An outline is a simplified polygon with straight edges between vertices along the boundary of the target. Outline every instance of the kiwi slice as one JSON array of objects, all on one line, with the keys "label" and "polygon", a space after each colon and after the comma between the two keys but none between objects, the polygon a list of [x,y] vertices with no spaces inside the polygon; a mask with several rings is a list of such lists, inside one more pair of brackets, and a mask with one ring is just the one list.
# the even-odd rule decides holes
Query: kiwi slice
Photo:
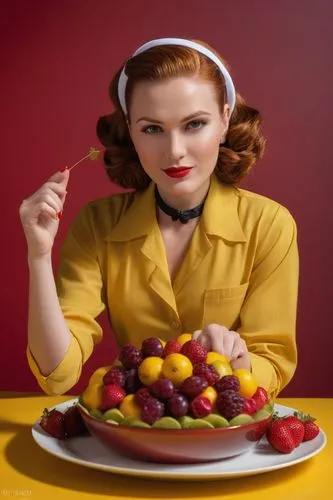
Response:
[{"label": "kiwi slice", "polygon": [[261,409],[262,410],[264,410],[270,413],[272,413],[274,408],[274,403],[268,403],[264,405]]},{"label": "kiwi slice", "polygon": [[189,424],[194,420],[192,417],[188,416],[183,416],[179,418],[178,420],[179,424],[180,422],[181,428],[189,428]]},{"label": "kiwi slice", "polygon": [[223,416],[216,414],[212,413],[203,418],[203,419],[211,424],[216,428],[227,427],[229,426],[229,423],[227,419],[226,420]]},{"label": "kiwi slice", "polygon": [[243,425],[245,425],[254,422],[254,418],[247,414],[240,414],[238,415],[229,421],[230,426]]},{"label": "kiwi slice", "polygon": [[116,408],[112,408],[114,409],[107,410],[103,415],[103,419],[105,420],[109,420],[110,419],[115,421],[119,423],[124,419],[124,415]]},{"label": "kiwi slice", "polygon": [[119,422],[116,421],[111,419],[106,419],[105,421],[110,424],[117,425],[118,427],[119,423]]},{"label": "kiwi slice", "polygon": [[129,426],[133,427],[150,428],[150,425],[147,423],[143,421],[138,419],[133,419],[129,424]]},{"label": "kiwi slice", "polygon": [[103,419],[103,413],[98,409],[93,409],[90,411],[90,415],[94,417],[94,418]]},{"label": "kiwi slice", "polygon": [[255,413],[253,417],[255,421],[258,421],[263,420],[270,416],[271,416],[271,411],[267,412],[269,411],[262,409]]},{"label": "kiwi slice", "polygon": [[188,428],[214,428],[214,427],[211,423],[206,420],[198,418],[199,419],[193,419],[193,421],[188,423],[187,429]]},{"label": "kiwi slice", "polygon": [[135,420],[139,420],[136,417],[131,415],[132,416],[128,416],[124,417],[122,421],[121,420],[121,424],[127,425],[131,425],[131,423]]},{"label": "kiwi slice", "polygon": [[181,429],[181,425],[179,421],[178,421],[174,418],[165,416],[159,419],[154,422],[152,426],[153,428],[157,428],[176,429]]}]

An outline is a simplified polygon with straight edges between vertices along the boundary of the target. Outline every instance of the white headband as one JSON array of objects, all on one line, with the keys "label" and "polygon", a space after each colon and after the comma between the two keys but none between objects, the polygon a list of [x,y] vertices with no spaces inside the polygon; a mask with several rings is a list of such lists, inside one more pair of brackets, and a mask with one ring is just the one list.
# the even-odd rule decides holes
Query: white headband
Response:
[{"label": "white headband", "polygon": [[[235,108],[236,94],[234,85],[230,75],[226,68],[217,56],[209,49],[195,42],[189,40],[178,38],[163,38],[149,41],[140,47],[134,52],[133,57],[153,47],[164,45],[177,45],[192,48],[206,56],[216,64],[220,70],[225,80],[227,102],[230,108],[230,115]],[[127,114],[127,110],[125,96],[126,87],[128,78],[125,72],[125,64],[118,80],[118,95],[120,103],[124,113]]]}]

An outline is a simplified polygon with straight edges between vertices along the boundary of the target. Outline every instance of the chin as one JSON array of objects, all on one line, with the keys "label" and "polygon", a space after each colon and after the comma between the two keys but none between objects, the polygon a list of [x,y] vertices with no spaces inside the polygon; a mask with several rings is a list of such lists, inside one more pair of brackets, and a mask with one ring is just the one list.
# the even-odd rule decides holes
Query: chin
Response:
[{"label": "chin", "polygon": [[196,191],[201,186],[198,184],[193,182],[182,180],[183,181],[179,181],[168,183],[161,183],[160,186],[161,190],[162,190],[173,195],[182,196],[187,196],[191,194]]},{"label": "chin", "polygon": [[199,179],[198,178],[194,179],[189,178],[187,179],[183,178],[178,180],[172,179],[160,183],[159,185],[161,189],[171,194],[179,196],[187,196],[192,194],[206,187],[210,181],[210,177],[207,178]]}]

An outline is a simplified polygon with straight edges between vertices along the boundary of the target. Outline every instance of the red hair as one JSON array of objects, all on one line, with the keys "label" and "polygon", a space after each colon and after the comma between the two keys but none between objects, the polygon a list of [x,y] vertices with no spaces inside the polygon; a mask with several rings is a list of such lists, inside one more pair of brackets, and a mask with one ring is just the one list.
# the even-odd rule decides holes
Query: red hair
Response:
[{"label": "red hair", "polygon": [[[126,64],[126,73],[128,77],[125,98],[130,120],[131,99],[135,85],[139,82],[146,81],[163,81],[180,76],[197,76],[204,80],[213,83],[222,113],[225,102],[225,85],[224,78],[216,64],[208,58],[191,48],[180,46],[158,46],[150,49],[130,59]],[[97,124],[97,134],[101,142],[105,146],[104,157],[107,173],[111,180],[122,187],[143,190],[148,186],[151,180],[142,167],[129,134],[125,116],[120,105],[118,95],[118,82],[121,68],[111,81],[109,88],[109,94],[115,110],[112,114],[100,117]],[[262,120],[259,112],[255,109],[246,105],[244,99],[236,92],[236,105],[231,117],[225,143],[221,145],[214,173],[222,183],[236,184],[246,175],[254,164],[264,154],[265,140],[261,134],[261,124]],[[227,68],[226,62],[210,47],[206,44],[199,42],[214,52]]]}]

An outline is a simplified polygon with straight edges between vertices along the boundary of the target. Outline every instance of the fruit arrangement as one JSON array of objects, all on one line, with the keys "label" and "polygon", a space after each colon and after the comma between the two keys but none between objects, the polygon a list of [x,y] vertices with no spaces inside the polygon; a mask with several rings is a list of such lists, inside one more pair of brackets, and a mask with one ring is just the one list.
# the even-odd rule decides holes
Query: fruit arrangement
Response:
[{"label": "fruit arrangement", "polygon": [[63,413],[57,409],[49,410],[45,409],[40,421],[41,428],[56,439],[67,439],[89,433],[81,414],[83,412],[108,424],[135,427],[167,429],[218,428],[245,425],[272,417],[266,431],[267,442],[279,453],[290,453],[303,442],[313,439],[319,434],[320,430],[313,417],[299,412],[281,418],[273,412],[273,406],[264,388],[258,386],[252,373],[244,369],[232,370],[229,360],[224,356],[215,352],[208,352],[188,334],[182,334],[176,339],[165,342],[158,338],[151,337],[144,340],[140,349],[130,344],[124,345],[120,352],[118,359],[114,364],[97,369],[92,375],[86,388],[76,403]]},{"label": "fruit arrangement", "polygon": [[175,340],[165,342],[153,336],[144,340],[140,349],[131,344],[125,344],[121,350],[116,364],[96,371],[91,378],[87,387],[80,398],[80,404],[93,416],[115,425],[176,429],[189,428],[209,428],[242,425],[267,418],[272,415],[272,406],[269,402],[266,390],[258,386],[251,372],[244,369],[237,369],[233,371],[227,358],[217,352],[208,352],[189,334],[183,334]]}]

